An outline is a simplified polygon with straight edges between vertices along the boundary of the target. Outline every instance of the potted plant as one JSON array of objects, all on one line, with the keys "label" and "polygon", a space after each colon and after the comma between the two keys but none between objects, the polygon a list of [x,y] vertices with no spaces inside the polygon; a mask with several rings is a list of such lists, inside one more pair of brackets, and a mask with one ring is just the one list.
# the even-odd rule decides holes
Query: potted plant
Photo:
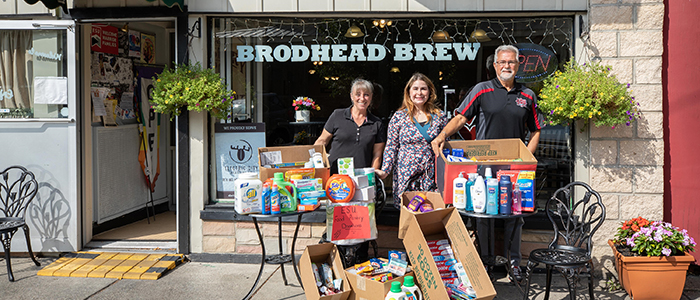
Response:
[{"label": "potted plant", "polygon": [[310,122],[310,110],[320,110],[320,106],[316,105],[315,101],[311,97],[300,96],[293,100],[293,106],[295,110],[295,116],[296,122]]},{"label": "potted plant", "polygon": [[156,112],[161,113],[170,114],[171,119],[180,114],[184,108],[191,111],[208,111],[217,118],[222,119],[226,119],[232,103],[235,97],[235,91],[228,90],[226,86],[218,75],[214,70],[202,68],[199,62],[194,65],[184,64],[180,64],[173,68],[166,67],[164,71],[153,78],[152,107]]},{"label": "potted plant", "polygon": [[668,223],[659,221],[650,222],[641,216],[624,222],[617,230],[616,238],[608,241],[613,251],[615,258],[615,264],[620,282],[630,296],[635,300],[646,299],[679,299],[683,291],[688,265],[696,260],[687,253],[693,251],[696,244],[693,238],[689,236],[686,230],[682,230]]},{"label": "potted plant", "polygon": [[563,71],[556,71],[552,76],[545,80],[540,93],[539,107],[547,116],[548,122],[553,125],[557,124],[568,125],[573,121],[580,120],[584,121],[584,129],[591,120],[596,126],[610,126],[614,127],[623,124],[628,126],[641,115],[638,109],[639,105],[630,94],[630,84],[622,85],[610,71],[610,66],[604,66],[596,63],[579,65],[573,60],[566,64]]}]

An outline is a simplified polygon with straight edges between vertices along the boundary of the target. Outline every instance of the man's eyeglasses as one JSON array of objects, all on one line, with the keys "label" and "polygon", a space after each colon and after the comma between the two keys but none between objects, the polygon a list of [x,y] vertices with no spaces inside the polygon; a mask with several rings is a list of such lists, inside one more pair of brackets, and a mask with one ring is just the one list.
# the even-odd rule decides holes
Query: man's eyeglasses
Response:
[{"label": "man's eyeglasses", "polygon": [[517,63],[518,65],[518,61],[498,61],[495,63],[501,66],[505,66],[504,65],[508,64],[512,66],[516,65]]}]

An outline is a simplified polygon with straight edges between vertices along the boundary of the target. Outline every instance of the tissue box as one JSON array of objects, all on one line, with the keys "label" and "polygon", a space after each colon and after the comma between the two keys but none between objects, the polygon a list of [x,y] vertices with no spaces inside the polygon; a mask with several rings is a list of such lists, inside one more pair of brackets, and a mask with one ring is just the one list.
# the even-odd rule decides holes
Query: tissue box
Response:
[{"label": "tissue box", "polygon": [[366,186],[368,187],[361,188],[357,188],[353,197],[353,200],[362,201],[370,201],[375,199],[375,188],[372,186]]}]

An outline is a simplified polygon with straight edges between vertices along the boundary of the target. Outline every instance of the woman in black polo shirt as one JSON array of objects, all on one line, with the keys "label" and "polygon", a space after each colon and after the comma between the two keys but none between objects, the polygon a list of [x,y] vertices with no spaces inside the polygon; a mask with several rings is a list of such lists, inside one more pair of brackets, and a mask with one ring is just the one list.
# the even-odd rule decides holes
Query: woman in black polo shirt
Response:
[{"label": "woman in black polo shirt", "polygon": [[360,78],[353,80],[350,94],[352,105],[344,109],[336,109],[331,115],[325,125],[324,129],[313,145],[326,145],[331,142],[330,156],[331,168],[331,174],[337,173],[337,158],[353,157],[355,168],[372,167],[379,170],[381,163],[381,159],[386,139],[382,129],[382,120],[371,114],[368,110],[371,104],[374,89],[372,83]]}]

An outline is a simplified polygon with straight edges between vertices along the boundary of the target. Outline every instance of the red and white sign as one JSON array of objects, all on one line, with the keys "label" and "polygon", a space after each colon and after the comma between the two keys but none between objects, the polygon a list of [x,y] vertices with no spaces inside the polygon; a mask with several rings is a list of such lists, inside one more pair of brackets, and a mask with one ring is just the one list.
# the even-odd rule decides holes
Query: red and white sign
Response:
[{"label": "red and white sign", "polygon": [[111,54],[118,55],[118,44],[119,46],[118,37],[118,29],[117,27],[101,24],[93,24],[91,34],[91,50],[97,52],[107,53]]}]

